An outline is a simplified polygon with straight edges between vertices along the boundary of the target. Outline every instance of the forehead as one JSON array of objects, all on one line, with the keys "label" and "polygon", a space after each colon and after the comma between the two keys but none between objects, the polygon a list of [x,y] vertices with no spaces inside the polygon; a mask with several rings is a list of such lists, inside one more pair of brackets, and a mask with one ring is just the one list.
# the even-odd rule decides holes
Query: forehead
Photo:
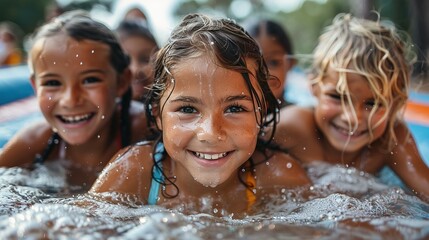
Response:
[{"label": "forehead", "polygon": [[260,47],[263,51],[265,55],[268,54],[274,54],[279,53],[283,54],[287,53],[279,41],[275,36],[267,35],[268,34],[263,34],[259,36],[254,39],[258,42],[258,43]]},{"label": "forehead", "polygon": [[[171,71],[174,79],[176,80],[176,84],[182,84],[189,85],[193,84],[202,85],[206,84],[213,85],[213,84],[220,85],[225,88],[235,85],[239,85],[246,90],[248,89],[243,76],[240,72],[220,66],[218,62],[217,64],[213,59],[206,55],[201,55],[203,56],[194,57],[185,60],[175,65]],[[248,68],[252,74],[248,74],[253,86],[256,87],[258,83],[252,75],[255,75],[255,70],[256,66],[254,62],[255,61],[247,60]]]},{"label": "forehead", "polygon": [[337,89],[344,89],[350,92],[351,95],[360,95],[364,96],[364,95],[369,97],[373,96],[373,92],[371,88],[367,79],[363,75],[351,72],[345,73],[346,81],[341,81],[339,72],[330,66],[327,71],[323,81],[323,85],[328,88]]},{"label": "forehead", "polygon": [[110,49],[108,45],[101,42],[90,40],[82,40],[78,41],[64,34],[56,35],[40,39],[36,42],[31,51],[31,57],[35,67],[40,66],[40,64],[55,64],[70,66],[89,66],[110,63]]}]

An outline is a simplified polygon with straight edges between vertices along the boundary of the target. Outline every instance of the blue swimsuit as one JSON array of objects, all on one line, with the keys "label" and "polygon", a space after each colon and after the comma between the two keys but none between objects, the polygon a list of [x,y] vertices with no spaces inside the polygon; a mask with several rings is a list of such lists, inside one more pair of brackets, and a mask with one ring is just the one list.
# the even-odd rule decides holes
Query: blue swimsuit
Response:
[{"label": "blue swimsuit", "polygon": [[162,166],[161,159],[163,150],[164,152],[164,147],[162,143],[159,143],[156,147],[155,156],[154,154],[155,164],[159,165],[158,166],[153,168],[153,177],[151,182],[150,191],[149,189],[148,204],[151,205],[156,205],[158,198],[159,191],[160,187],[160,182],[164,182],[164,179],[162,171]]}]

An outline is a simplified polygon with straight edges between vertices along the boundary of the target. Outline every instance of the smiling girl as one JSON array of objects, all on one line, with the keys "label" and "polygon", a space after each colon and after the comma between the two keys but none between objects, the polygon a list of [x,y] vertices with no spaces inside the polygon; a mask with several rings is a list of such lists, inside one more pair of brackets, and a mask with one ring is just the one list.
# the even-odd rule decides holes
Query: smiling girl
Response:
[{"label": "smiling girl", "polygon": [[131,100],[129,60],[122,50],[113,32],[103,25],[80,12],[69,12],[44,25],[35,35],[29,58],[29,65],[31,72],[31,83],[35,91],[40,109],[44,117],[44,121],[25,128],[14,136],[5,146],[0,155],[0,166],[9,167],[15,166],[28,167],[47,162],[61,161],[68,171],[68,180],[71,185],[77,186],[79,190],[85,190],[91,185],[110,158],[121,148],[139,140],[148,135],[143,106]]},{"label": "smiling girl", "polygon": [[263,129],[268,123],[267,113],[278,113],[278,104],[267,83],[268,71],[257,44],[240,26],[228,19],[214,19],[198,14],[189,14],[173,31],[167,44],[159,51],[156,59],[155,82],[148,96],[148,117],[160,130],[160,138],[154,142],[143,142],[125,149],[118,158],[113,159],[91,189],[90,193],[118,193],[133,197],[142,204],[154,204],[180,209],[204,207],[211,209],[223,209],[216,214],[232,214],[236,216],[247,213],[256,201],[273,192],[275,187],[279,190],[308,184],[309,180],[304,170],[295,161],[285,154],[272,151],[268,148],[269,142],[262,141]]}]

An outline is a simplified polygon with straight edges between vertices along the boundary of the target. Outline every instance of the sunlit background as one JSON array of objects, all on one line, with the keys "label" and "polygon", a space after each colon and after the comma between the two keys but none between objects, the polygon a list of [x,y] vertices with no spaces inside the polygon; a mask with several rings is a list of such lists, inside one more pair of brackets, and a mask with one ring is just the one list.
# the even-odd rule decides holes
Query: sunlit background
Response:
[{"label": "sunlit background", "polygon": [[[83,9],[90,11],[93,17],[114,28],[122,18],[125,12],[131,7],[139,7],[148,17],[150,27],[161,44],[163,44],[174,26],[185,14],[193,12],[202,12],[217,16],[223,16],[235,19],[238,23],[243,23],[250,18],[267,17],[280,21],[290,34],[297,54],[303,56],[310,54],[316,43],[318,37],[325,26],[329,24],[334,16],[341,12],[350,12],[357,16],[369,18],[376,16],[370,13],[374,10],[380,13],[381,19],[391,21],[399,27],[411,35],[416,47],[416,51],[419,57],[419,63],[416,73],[420,76],[426,76],[429,44],[429,17],[427,13],[429,9],[429,1],[413,0],[58,0],[57,2],[64,10]],[[11,21],[17,24],[22,30],[24,50],[26,37],[44,22],[47,7],[53,4],[55,0],[0,0],[0,21]],[[305,59],[299,63],[305,65]]]}]

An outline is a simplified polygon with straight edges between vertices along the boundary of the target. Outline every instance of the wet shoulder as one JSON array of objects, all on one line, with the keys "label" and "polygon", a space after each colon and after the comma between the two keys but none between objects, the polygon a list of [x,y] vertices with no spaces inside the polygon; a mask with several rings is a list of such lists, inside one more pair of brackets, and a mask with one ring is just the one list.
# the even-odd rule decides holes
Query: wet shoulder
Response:
[{"label": "wet shoulder", "polygon": [[101,193],[106,192],[130,195],[136,197],[139,201],[146,201],[150,187],[152,177],[153,155],[153,142],[141,142],[136,144],[126,147],[118,152],[110,161],[104,169],[90,190],[91,193]]},{"label": "wet shoulder", "polygon": [[[262,164],[258,164],[256,168],[256,173],[258,177],[258,185],[264,188],[277,186],[276,187],[289,189],[307,186],[311,184],[310,178],[308,176],[306,171],[301,163],[293,158],[288,154],[282,152],[274,151],[269,154],[269,158],[267,162]],[[260,153],[255,153],[254,156],[257,161],[264,160],[262,159],[266,157]]]},{"label": "wet shoulder", "polygon": [[276,129],[274,141],[278,144],[284,148],[292,147],[299,143],[302,138],[311,134],[311,129],[314,129],[315,124],[314,120],[314,116],[313,109],[311,108],[293,105],[283,108],[280,112],[280,117],[279,122]]}]

